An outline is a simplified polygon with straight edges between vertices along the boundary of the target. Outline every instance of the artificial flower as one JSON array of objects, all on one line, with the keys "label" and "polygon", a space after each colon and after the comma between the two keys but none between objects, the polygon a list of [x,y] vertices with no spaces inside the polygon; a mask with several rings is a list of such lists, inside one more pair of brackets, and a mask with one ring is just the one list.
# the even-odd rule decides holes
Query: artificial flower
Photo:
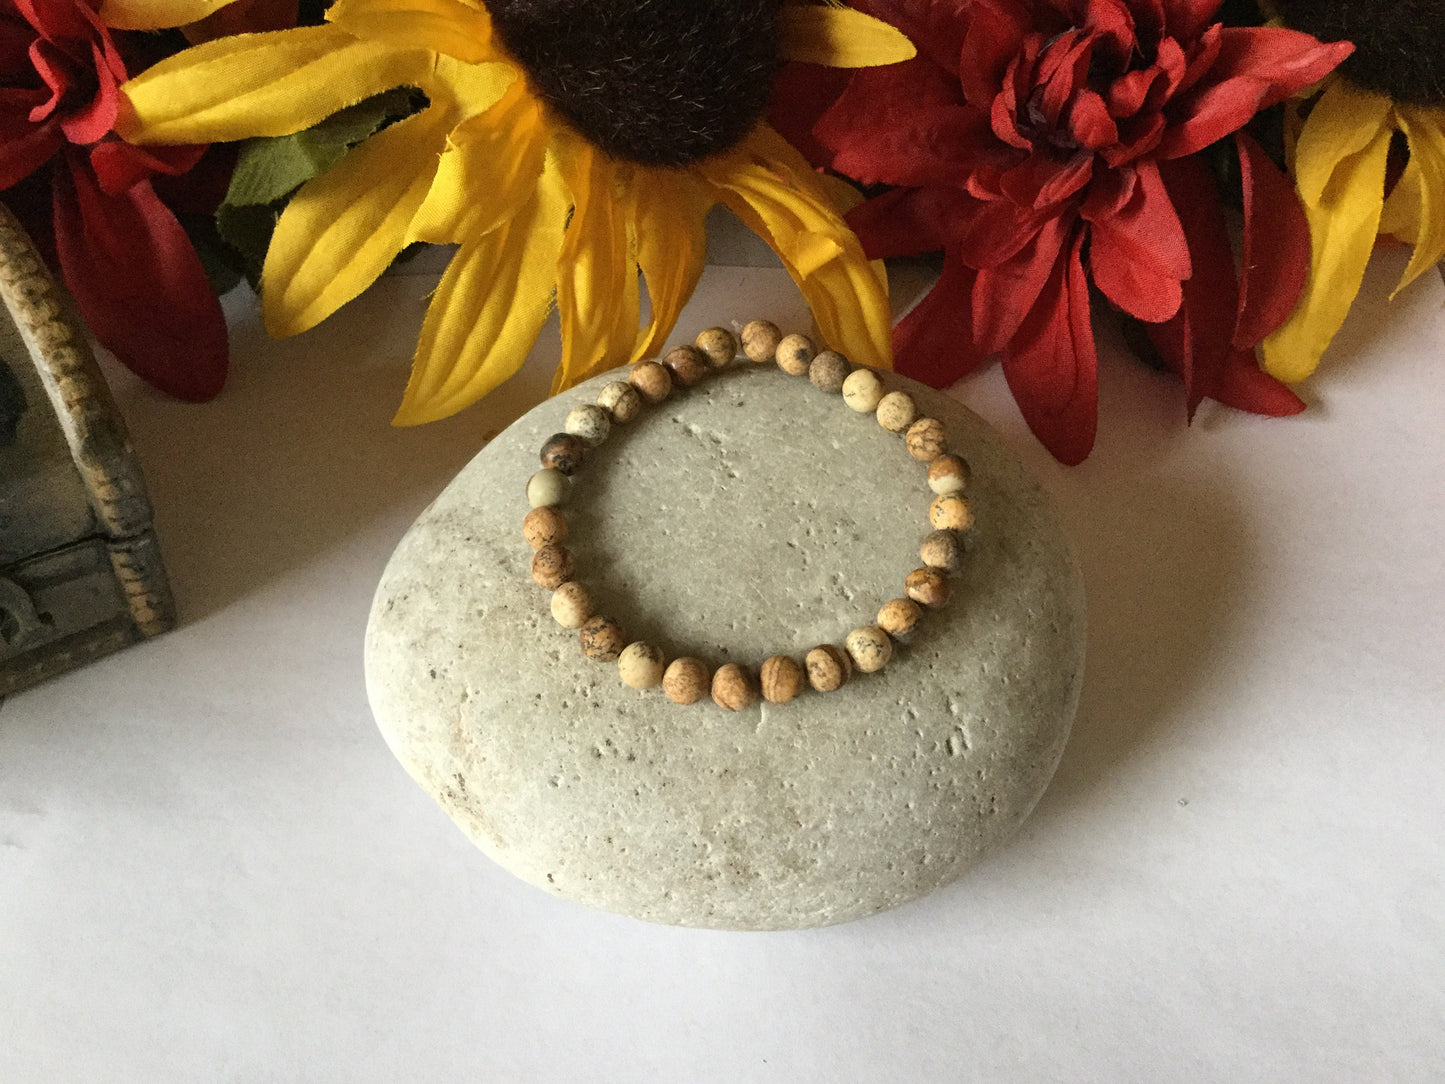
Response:
[{"label": "artificial flower", "polygon": [[[1287,18],[1314,33],[1356,39],[1360,50],[1322,89],[1290,104],[1286,129],[1295,177],[1308,219],[1313,248],[1309,278],[1296,311],[1262,344],[1266,370],[1286,381],[1299,381],[1313,373],[1356,298],[1378,236],[1387,236],[1415,247],[1395,294],[1445,257],[1445,66],[1440,57],[1439,27],[1445,15],[1439,4],[1409,9],[1424,25],[1409,18],[1382,19],[1376,5],[1338,1],[1325,5],[1285,4]],[[1408,153],[1402,171],[1391,166],[1402,147]]]},{"label": "artificial flower", "polygon": [[[942,387],[999,352],[1007,381],[1032,430],[1059,460],[1077,464],[1093,447],[1096,428],[1096,357],[1089,287],[1144,325],[1162,361],[1183,377],[1190,414],[1205,396],[1268,415],[1302,410],[1300,400],[1258,368],[1253,347],[1284,319],[1296,299],[1308,262],[1305,220],[1287,181],[1243,127],[1259,112],[1327,74],[1350,50],[1289,29],[1224,27],[1214,19],[1220,0],[870,0],[863,7],[906,31],[921,51],[911,62],[853,73],[847,89],[812,130],[829,152],[828,164],[863,183],[895,185],[848,216],[872,257],[944,250],[940,282],[894,333],[900,370]],[[1216,180],[1200,151],[1234,133],[1244,185],[1244,276],[1237,277]]]},{"label": "artificial flower", "polygon": [[90,0],[0,0],[0,191],[7,191],[43,248],[51,248],[62,277],[95,336],[132,370],[158,387],[184,400],[205,400],[219,391],[227,369],[227,336],[221,309],[182,226],[153,186],[152,179],[184,173],[199,159],[202,147],[182,147],[143,152],[114,135],[120,86],[127,76],[121,41],[104,20],[141,30],[168,27],[219,7],[222,0],[110,0],[102,15]]},{"label": "artificial flower", "polygon": [[[326,26],[210,42],[168,60],[128,84],[127,138],[150,145],[291,134],[367,97],[400,86],[419,87],[429,106],[370,137],[297,192],[280,218],[262,270],[261,302],[268,330],[279,336],[305,331],[362,292],[406,245],[419,241],[460,244],[429,306],[397,423],[414,424],[453,414],[486,394],[521,367],[554,301],[560,311],[563,351],[554,391],[608,367],[658,351],[703,270],[705,211],[721,201],[773,246],[810,303],[824,337],[870,365],[890,363],[885,285],[830,201],[829,190],[802,157],[767,125],[758,123],[736,144],[677,167],[618,160],[581,135],[541,99],[478,0],[339,0],[328,10]],[[911,56],[914,50],[897,32],[846,8],[786,8],[781,24],[787,44],[810,59],[842,64],[886,63]],[[651,295],[652,320],[640,330],[639,269]]]}]

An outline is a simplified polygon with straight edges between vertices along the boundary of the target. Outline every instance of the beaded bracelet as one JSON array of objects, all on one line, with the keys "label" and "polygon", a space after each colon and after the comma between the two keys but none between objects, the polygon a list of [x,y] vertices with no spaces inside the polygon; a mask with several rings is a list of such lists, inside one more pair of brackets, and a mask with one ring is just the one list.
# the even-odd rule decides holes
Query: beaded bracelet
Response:
[{"label": "beaded bracelet", "polygon": [[[807,686],[824,693],[839,689],[855,670],[872,674],[888,665],[896,642],[907,642],[921,621],[924,610],[941,608],[949,597],[947,575],[961,567],[964,537],[974,528],[973,512],[963,493],[971,476],[967,462],[948,451],[945,427],[936,418],[920,417],[913,398],[903,391],[886,392],[875,371],[853,367],[843,355],[831,350],[818,351],[808,336],[782,333],[774,324],[758,320],[743,326],[741,340],[725,327],[703,330],[693,345],[676,347],[659,362],[645,361],[632,365],[628,380],[606,384],[595,403],[576,407],[566,416],[564,431],[549,437],[540,450],[542,468],[527,481],[530,508],[522,530],[533,551],[530,574],[538,585],[552,592],[550,610],[559,626],[578,630],[583,653],[592,660],[617,663],[621,680],[631,688],[648,689],[659,685],[675,704],[694,704],[709,694],[720,707],[734,711],[750,706],[758,694],[775,705],[793,701]],[[688,388],[732,364],[740,349],[749,362],[775,362],[789,375],[806,376],[818,390],[840,396],[857,413],[873,413],[882,427],[903,437],[909,455],[927,465],[927,482],[934,496],[927,515],[933,529],[919,548],[923,565],[906,576],[905,595],[885,603],[872,623],[849,631],[842,646],[821,643],[808,651],[802,665],[786,653],[771,656],[759,666],[756,682],[749,668],[730,662],[713,671],[700,659],[686,655],[669,661],[661,650],[647,642],[629,642],[615,619],[595,613],[589,591],[576,580],[572,555],[563,547],[568,521],[559,509],[590,450],[606,440],[613,426],[635,420],[647,406],[662,403],[677,388]]]}]

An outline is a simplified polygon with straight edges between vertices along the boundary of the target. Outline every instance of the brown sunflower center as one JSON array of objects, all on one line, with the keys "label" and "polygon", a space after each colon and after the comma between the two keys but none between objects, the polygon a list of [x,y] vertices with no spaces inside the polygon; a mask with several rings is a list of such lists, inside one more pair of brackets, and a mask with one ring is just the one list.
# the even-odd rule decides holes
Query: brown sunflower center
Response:
[{"label": "brown sunflower center", "polygon": [[1282,6],[1288,24],[1326,41],[1354,41],[1356,50],[1339,69],[1352,82],[1400,101],[1434,105],[1445,104],[1445,53],[1440,46],[1445,40],[1445,4],[1437,0],[1398,0],[1386,5],[1376,0],[1283,0]]}]

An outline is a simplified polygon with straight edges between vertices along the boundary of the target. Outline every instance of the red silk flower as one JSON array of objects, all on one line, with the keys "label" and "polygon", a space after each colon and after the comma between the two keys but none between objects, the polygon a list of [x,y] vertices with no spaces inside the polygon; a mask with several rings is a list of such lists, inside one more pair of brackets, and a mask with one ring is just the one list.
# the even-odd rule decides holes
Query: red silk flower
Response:
[{"label": "red silk flower", "polygon": [[[178,398],[199,402],[217,394],[226,376],[228,349],[223,313],[195,252],[177,218],[153,190],[151,177],[182,174],[197,162],[203,148],[136,149],[114,135],[119,86],[128,76],[117,44],[90,0],[0,0],[0,191],[47,185],[53,248],[63,278],[95,336],[136,374]],[[26,216],[33,231],[37,216]],[[36,237],[45,248],[50,237]]]},{"label": "red silk flower", "polygon": [[[1205,396],[1266,415],[1298,412],[1303,402],[1258,368],[1252,348],[1293,309],[1309,266],[1308,230],[1292,186],[1242,127],[1259,111],[1322,78],[1351,50],[1285,28],[1225,28],[1213,20],[1222,0],[863,0],[858,6],[902,28],[918,45],[919,55],[906,63],[854,72],[845,91],[811,129],[828,165],[867,184],[885,183],[895,188],[859,206],[849,217],[872,258],[944,250],[944,268],[935,289],[895,330],[898,369],[937,386],[946,386],[998,352],[1010,387],[1032,430],[1060,461],[1078,464],[1092,449],[1096,427],[1096,351],[1090,320],[1090,287],[1145,324],[1158,353],[1185,383],[1190,415]],[[1198,151],[1234,133],[1244,181],[1243,276],[1237,275],[1215,178]]]}]

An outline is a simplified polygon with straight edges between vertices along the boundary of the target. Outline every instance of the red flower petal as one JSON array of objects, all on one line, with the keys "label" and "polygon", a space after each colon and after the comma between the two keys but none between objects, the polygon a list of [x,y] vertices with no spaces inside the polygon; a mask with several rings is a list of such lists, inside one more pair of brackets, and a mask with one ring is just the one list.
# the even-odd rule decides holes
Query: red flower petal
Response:
[{"label": "red flower petal", "polygon": [[851,73],[847,70],[818,65],[793,62],[784,65],[772,82],[768,121],[777,130],[814,165],[832,165],[832,152],[815,137],[813,128],[824,114],[846,89]]},{"label": "red flower petal", "polygon": [[1220,372],[1212,397],[1224,405],[1257,414],[1276,417],[1295,415],[1306,409],[1306,403],[1286,385],[1260,369],[1254,352],[1235,348],[1228,352],[1225,363]]},{"label": "red flower petal", "polygon": [[156,173],[177,175],[191,169],[206,151],[206,146],[188,146],[141,148],[116,139],[95,144],[90,151],[90,162],[102,189],[109,194],[119,194]]},{"label": "red flower petal", "polygon": [[970,295],[976,274],[953,254],[947,254],[941,275],[933,288],[894,329],[893,341],[897,371],[936,388],[947,387],[978,367],[989,353],[974,346],[971,331]]},{"label": "red flower petal", "polygon": [[950,237],[948,224],[968,198],[953,190],[942,187],[894,188],[859,205],[846,215],[847,222],[861,240],[870,259],[912,255],[939,250],[945,247]]},{"label": "red flower petal", "polygon": [[1135,179],[1124,204],[1116,209],[1098,207],[1087,201],[1081,214],[1091,221],[1089,267],[1093,281],[1112,302],[1143,321],[1158,323],[1169,319],[1178,311],[1182,295],[1180,285],[1192,272],[1190,252],[1179,218],[1154,163],[1141,163],[1132,171]]},{"label": "red flower petal", "polygon": [[1224,0],[1167,0],[1164,4],[1165,14],[1165,31],[1170,37],[1180,40],[1193,40],[1215,21],[1217,13]]},{"label": "red flower petal", "polygon": [[1295,306],[1306,282],[1311,260],[1311,243],[1308,222],[1293,183],[1278,169],[1261,146],[1246,132],[1235,133],[1241,168],[1244,200],[1243,267],[1237,320],[1232,339],[1234,347],[1251,350],[1286,320]]},{"label": "red flower petal", "polygon": [[1068,241],[1075,222],[1073,216],[1054,216],[1044,222],[1029,244],[1009,260],[990,268],[979,270],[972,291],[972,339],[985,354],[1002,350],[1015,335],[1038,301],[1060,259],[1061,250]]},{"label": "red flower petal", "polygon": [[1042,294],[1003,356],[1003,369],[1010,388],[1031,430],[1057,459],[1069,466],[1082,462],[1093,448],[1097,425],[1097,356],[1090,319],[1089,291],[1081,260],[1082,232],[1067,259],[1058,260]]},{"label": "red flower petal", "polygon": [[58,126],[52,122],[36,126],[26,118],[35,98],[44,96],[44,92],[8,89],[0,90],[0,190],[8,189],[28,176],[43,165],[64,146],[65,140]]},{"label": "red flower petal", "polygon": [[116,196],[102,191],[83,154],[69,153],[65,160],[68,167],[54,170],[54,225],[57,251],[64,279],[96,337],[133,371],[162,390],[182,400],[203,401],[216,395],[224,382],[227,366],[227,334],[221,309],[192,246],[173,214],[159,201],[148,183],[141,183]]}]

